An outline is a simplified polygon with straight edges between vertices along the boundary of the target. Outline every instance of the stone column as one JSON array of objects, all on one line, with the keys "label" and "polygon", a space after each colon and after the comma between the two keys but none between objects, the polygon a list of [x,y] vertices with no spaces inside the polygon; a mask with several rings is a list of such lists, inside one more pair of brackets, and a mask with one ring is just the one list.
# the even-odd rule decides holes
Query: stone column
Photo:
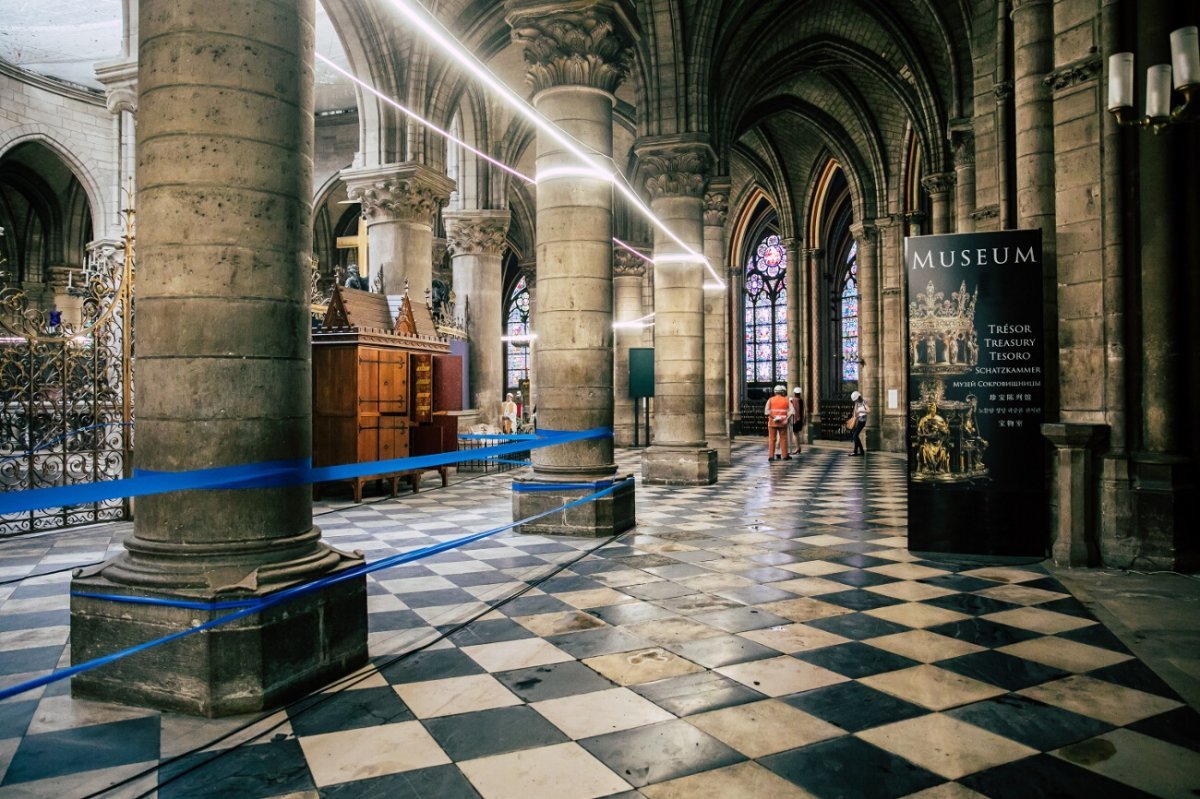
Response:
[{"label": "stone column", "polygon": [[427,289],[432,289],[433,269],[433,228],[437,214],[447,203],[455,183],[444,175],[420,164],[410,162],[371,168],[342,170],[341,177],[346,182],[349,199],[362,203],[367,228],[369,261],[366,274],[373,290],[382,285],[382,292],[391,296],[403,295],[407,284],[410,297],[417,302],[424,302]]},{"label": "stone column", "polygon": [[[654,232],[655,383],[653,444],[643,456],[643,483],[698,486],[714,483],[717,478],[716,452],[705,441],[704,284],[710,277],[701,262],[657,228]],[[644,143],[636,149],[653,211],[693,253],[703,253],[704,189],[712,157],[709,146],[678,137]]]},{"label": "stone column", "polygon": [[953,220],[951,209],[951,202],[955,181],[955,173],[949,172],[927,175],[921,181],[922,185],[930,195],[931,205],[931,234],[944,234],[952,232]]},{"label": "stone column", "polygon": [[804,326],[801,300],[802,294],[801,287],[800,240],[796,238],[786,238],[781,241],[785,249],[787,261],[785,275],[785,282],[787,293],[787,305],[789,342],[788,359],[788,399],[792,398],[792,389],[801,385],[801,374],[803,361],[801,356],[802,342]]},{"label": "stone column", "polygon": [[451,211],[444,214],[448,248],[452,256],[453,283],[456,288],[456,302],[465,303],[470,309],[466,322],[470,344],[468,368],[472,407],[478,411],[482,422],[498,426],[505,385],[504,375],[503,348],[499,341],[503,331],[502,259],[510,217],[508,210]]},{"label": "stone column", "polygon": [[1096,483],[1099,450],[1107,444],[1108,425],[1060,423],[1042,425],[1042,433],[1056,448],[1055,490],[1058,512],[1050,515],[1051,526],[1052,556],[1058,566],[1084,567],[1099,565]]},{"label": "stone column", "polygon": [[[1056,261],[1055,176],[1052,92],[1044,79],[1053,68],[1053,5],[1051,0],[1013,0],[1014,65],[1017,227],[1024,229],[1040,228],[1042,232],[1045,352],[1052,355],[1058,352],[1057,274]],[[1057,420],[1060,414],[1057,357],[1047,357],[1044,379],[1046,419]]]},{"label": "stone column", "polygon": [[[717,466],[731,466],[731,443],[729,434],[728,397],[728,321],[730,288],[728,279],[724,289],[715,288],[715,281],[707,281],[712,286],[704,291],[705,326],[704,331],[705,437],[709,446],[717,452]],[[722,275],[728,275],[724,226],[727,220],[730,178],[710,178],[704,200],[704,254],[717,272]]]},{"label": "stone column", "polygon": [[[880,217],[874,220],[877,233],[875,255],[879,278],[876,284],[879,296],[878,327],[878,342],[903,341],[906,325],[906,293],[903,283],[903,254],[904,220],[899,214]],[[876,415],[880,424],[881,449],[899,452],[905,451],[907,414],[907,372],[905,366],[906,348],[901,346],[885,346],[881,343],[878,349],[881,366],[877,373],[880,380],[879,395],[881,401]],[[897,397],[896,407],[890,407],[889,393],[894,390]]]},{"label": "stone column", "polygon": [[878,278],[875,247],[875,226],[856,222],[850,226],[850,230],[858,245],[858,285],[860,293],[860,330],[859,351],[860,357],[859,390],[866,399],[871,410],[864,434],[867,446],[872,449],[880,448],[880,420],[884,409],[880,390],[882,365],[878,347],[879,307],[877,288]]},{"label": "stone column", "polygon": [[115,239],[123,234],[120,210],[129,206],[134,201],[125,194],[132,186],[136,165],[135,143],[137,100],[137,59],[124,57],[115,60],[97,63],[95,70],[97,79],[105,88],[106,107],[114,118],[114,158],[117,168],[115,184],[111,189],[111,208],[113,212],[108,214],[107,230],[100,234]]},{"label": "stone column", "polygon": [[[821,285],[821,260],[823,252],[822,248],[810,248],[803,251],[806,261],[806,295],[808,311],[807,315],[809,344],[814,355],[821,351],[820,310],[816,287]],[[804,389],[807,411],[810,420],[808,432],[809,443],[820,434],[820,394],[822,359],[813,356],[809,361],[805,377]]]},{"label": "stone column", "polygon": [[956,233],[974,232],[975,221],[973,215],[976,209],[974,135],[969,131],[960,131],[953,136],[953,149],[955,169],[955,211]]},{"label": "stone column", "polygon": [[[314,5],[311,0],[262,3],[251,0],[141,0],[139,74],[138,427],[136,467],[165,472],[268,462],[304,462],[311,453],[308,258],[310,244]],[[326,547],[312,521],[310,487],[298,486],[186,491],[139,498],[133,533],[121,555],[101,566],[78,571],[71,587],[77,592],[134,595],[195,602],[255,598],[363,561]],[[214,716],[261,710],[316,687],[366,662],[365,580],[358,578],[73,678],[74,695]],[[70,653],[77,663],[193,626],[229,612],[130,604],[73,596]]]},{"label": "stone column", "polygon": [[645,316],[642,299],[643,280],[646,273],[648,255],[644,258],[622,249],[614,249],[614,267],[615,321],[622,326],[615,330],[614,425],[614,441],[616,446],[632,447],[634,440],[634,399],[629,396],[629,349],[641,345],[643,326],[634,322]]},{"label": "stone column", "polygon": [[[544,131],[537,132],[537,249],[538,277],[536,362],[540,427],[568,432],[613,427],[612,186]],[[507,0],[507,19],[515,42],[523,46],[536,109],[602,160],[612,155],[614,92],[626,77],[632,53],[629,35],[631,7],[623,0],[603,0],[562,3],[545,0]],[[513,513],[519,520],[595,492],[589,484],[617,479],[611,437],[534,450],[532,476],[514,479]],[[631,483],[611,495],[521,526],[521,532],[608,536],[634,525],[634,490]]]}]

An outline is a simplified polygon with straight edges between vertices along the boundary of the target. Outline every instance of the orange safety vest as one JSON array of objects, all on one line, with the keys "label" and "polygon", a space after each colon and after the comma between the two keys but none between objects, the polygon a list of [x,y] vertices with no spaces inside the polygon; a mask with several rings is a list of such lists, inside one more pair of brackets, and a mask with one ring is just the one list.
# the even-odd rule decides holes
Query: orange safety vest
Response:
[{"label": "orange safety vest", "polygon": [[766,408],[770,425],[774,427],[785,427],[789,411],[789,404],[787,398],[779,395],[774,395],[768,400]]}]

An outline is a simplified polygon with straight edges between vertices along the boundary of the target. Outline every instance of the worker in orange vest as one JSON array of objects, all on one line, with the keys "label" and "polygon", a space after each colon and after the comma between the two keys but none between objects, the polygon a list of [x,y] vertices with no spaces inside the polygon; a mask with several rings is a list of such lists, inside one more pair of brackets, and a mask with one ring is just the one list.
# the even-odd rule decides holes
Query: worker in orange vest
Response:
[{"label": "worker in orange vest", "polygon": [[785,386],[777,384],[774,388],[774,394],[767,401],[764,412],[767,418],[768,432],[768,460],[777,460],[781,458],[777,451],[784,451],[783,459],[791,459],[787,442],[787,427],[790,409]]}]

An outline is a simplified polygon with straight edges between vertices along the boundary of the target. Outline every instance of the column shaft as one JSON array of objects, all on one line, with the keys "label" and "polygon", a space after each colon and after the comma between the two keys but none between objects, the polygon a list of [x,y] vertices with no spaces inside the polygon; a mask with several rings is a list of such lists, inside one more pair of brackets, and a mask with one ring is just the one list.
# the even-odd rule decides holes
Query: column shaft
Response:
[{"label": "column shaft", "polygon": [[880,394],[881,384],[880,376],[881,364],[878,345],[879,317],[879,303],[877,289],[878,274],[876,261],[875,230],[871,225],[856,224],[851,226],[851,231],[858,244],[858,282],[860,297],[860,360],[859,389],[867,401],[871,409],[865,434],[868,446],[876,449],[879,445],[879,431],[883,405]]},{"label": "column shaft", "polygon": [[[731,444],[729,434],[728,397],[728,318],[730,289],[728,284],[725,289],[709,288],[704,295],[705,327],[704,348],[705,380],[705,438],[709,446],[717,452],[718,467],[731,465]],[[728,275],[724,226],[727,219],[729,179],[710,180],[705,197],[704,220],[704,254],[717,272],[723,276]]]},{"label": "column shaft", "polygon": [[[169,472],[275,461],[303,462],[311,453],[308,257],[311,229],[313,3],[309,0],[231,0],[219,7],[201,0],[143,0],[140,6],[139,115],[137,134],[139,199],[137,468]],[[76,578],[77,590],[199,599],[251,597],[358,562],[326,547],[312,523],[310,487],[300,486],[181,492],[139,498],[133,533],[119,557]],[[132,658],[74,678],[74,693],[211,715],[258,710],[343,672],[365,659],[365,585],[362,577],[290,604],[171,644],[159,658]],[[210,619],[218,612],[147,607],[77,597],[72,604],[72,657],[77,662]]]},{"label": "column shaft", "polygon": [[[615,332],[614,423],[614,441],[616,446],[632,446],[635,437],[634,424],[634,399],[629,396],[630,348],[641,346],[643,327],[619,327]],[[642,292],[647,262],[626,250],[614,250],[614,275],[615,319],[617,323],[632,324],[644,316]],[[637,438],[643,447],[650,443],[642,440],[640,431]]]}]

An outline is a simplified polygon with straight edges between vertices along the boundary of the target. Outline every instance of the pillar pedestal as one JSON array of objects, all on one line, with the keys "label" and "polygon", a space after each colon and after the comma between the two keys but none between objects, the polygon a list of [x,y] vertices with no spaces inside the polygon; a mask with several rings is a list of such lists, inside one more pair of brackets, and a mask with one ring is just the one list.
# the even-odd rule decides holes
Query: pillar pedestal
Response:
[{"label": "pillar pedestal", "polygon": [[715,483],[717,478],[717,453],[714,449],[664,445],[655,445],[647,449],[642,458],[643,484],[674,485],[709,485]]},{"label": "pillar pedestal", "polygon": [[1156,453],[1135,453],[1132,459],[1133,473],[1134,527],[1139,537],[1133,557],[1127,564],[1112,564],[1131,568],[1153,570],[1195,571],[1200,566],[1200,557],[1194,544],[1189,541],[1197,525],[1196,498],[1197,479],[1195,463],[1182,456]]},{"label": "pillar pedestal", "polygon": [[514,519],[524,519],[562,507],[605,488],[614,483],[629,482],[606,496],[571,507],[516,527],[514,531],[524,534],[603,538],[618,534],[636,525],[634,484],[630,475],[621,475],[589,483],[563,483],[561,488],[556,488],[554,482],[545,482],[543,478],[535,475],[514,478],[512,505]]},{"label": "pillar pedestal", "polygon": [[1042,433],[1056,448],[1055,486],[1057,495],[1052,505],[1057,507],[1050,520],[1052,558],[1058,566],[1082,567],[1099,565],[1098,533],[1096,513],[1097,458],[1108,437],[1107,425],[1064,423],[1042,424]]}]

